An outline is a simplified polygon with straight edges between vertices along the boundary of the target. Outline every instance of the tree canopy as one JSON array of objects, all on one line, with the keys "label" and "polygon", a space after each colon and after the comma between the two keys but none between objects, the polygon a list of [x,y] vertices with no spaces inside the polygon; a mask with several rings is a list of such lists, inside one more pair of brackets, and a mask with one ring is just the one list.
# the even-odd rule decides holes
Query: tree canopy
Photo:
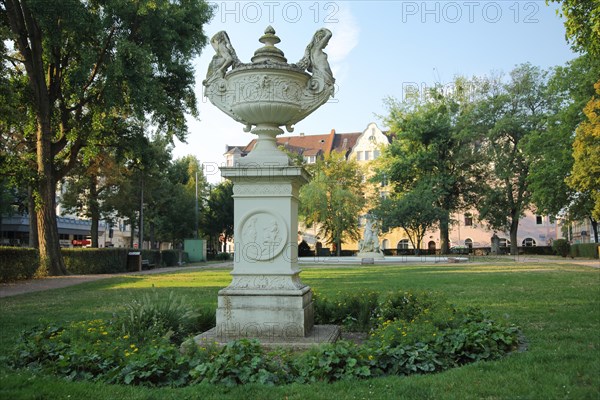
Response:
[{"label": "tree canopy", "polygon": [[[56,184],[78,163],[82,148],[102,137],[115,135],[115,126],[136,124],[147,120],[169,135],[184,139],[187,130],[185,114],[197,115],[192,58],[208,43],[202,28],[213,15],[212,6],[201,0],[174,2],[166,0],[144,0],[135,2],[114,0],[80,1],[75,0],[0,0],[0,30],[6,51],[3,62],[9,64],[12,76],[23,77],[27,83],[24,105],[28,107],[27,122],[32,128],[24,133],[33,138],[36,166],[34,192],[38,222],[41,267],[52,274],[62,274],[66,272],[59,249],[58,232],[56,225],[55,198]],[[2,79],[3,91],[24,91],[17,79]]]},{"label": "tree canopy", "polygon": [[363,177],[358,163],[354,160],[346,160],[343,153],[332,152],[316,162],[309,170],[313,176],[311,181],[300,189],[300,196],[299,213],[308,227],[315,225],[319,228],[319,236],[329,243],[335,245],[337,254],[341,255],[341,245],[348,239],[356,240],[360,237],[359,226],[359,217],[365,204]]}]

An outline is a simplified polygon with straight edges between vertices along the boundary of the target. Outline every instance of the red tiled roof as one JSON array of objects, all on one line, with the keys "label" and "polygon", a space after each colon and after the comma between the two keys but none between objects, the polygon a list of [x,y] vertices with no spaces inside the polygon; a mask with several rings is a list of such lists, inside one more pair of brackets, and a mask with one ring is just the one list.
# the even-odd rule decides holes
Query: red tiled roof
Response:
[{"label": "red tiled roof", "polygon": [[[313,135],[281,136],[277,137],[277,145],[285,147],[292,151],[296,152],[303,155],[308,155],[327,154],[333,151],[346,153],[352,150],[358,138],[362,133],[343,133],[339,134],[332,130],[329,134]],[[255,147],[256,139],[253,139],[246,147],[240,147],[246,155]]]}]

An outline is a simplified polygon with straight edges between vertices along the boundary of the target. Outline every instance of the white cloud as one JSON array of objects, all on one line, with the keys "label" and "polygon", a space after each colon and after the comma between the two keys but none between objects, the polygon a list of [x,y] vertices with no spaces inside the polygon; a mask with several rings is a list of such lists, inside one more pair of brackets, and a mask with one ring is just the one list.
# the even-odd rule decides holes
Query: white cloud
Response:
[{"label": "white cloud", "polygon": [[360,29],[355,18],[347,4],[342,3],[334,18],[338,21],[336,23],[328,24],[327,28],[331,30],[333,35],[329,44],[326,49],[334,76],[339,83],[343,79],[348,75],[350,67],[347,59],[352,50],[358,45]]}]

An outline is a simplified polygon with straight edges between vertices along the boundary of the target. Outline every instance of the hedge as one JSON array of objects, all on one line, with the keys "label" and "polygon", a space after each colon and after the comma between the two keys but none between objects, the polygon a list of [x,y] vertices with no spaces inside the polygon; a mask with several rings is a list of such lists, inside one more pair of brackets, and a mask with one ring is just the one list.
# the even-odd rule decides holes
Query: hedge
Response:
[{"label": "hedge", "polygon": [[0,247],[0,282],[8,282],[17,280],[28,279],[34,277],[39,266],[39,254],[37,250],[32,248],[8,247]]},{"label": "hedge", "polygon": [[600,244],[596,243],[580,243],[576,244],[572,244],[570,250],[570,257],[577,257],[592,258],[599,259],[598,249],[600,246]]},{"label": "hedge", "polygon": [[72,274],[96,274],[117,273],[126,272],[127,268],[127,256],[130,249],[122,248],[78,248],[70,249],[65,248],[61,249],[67,271]]}]

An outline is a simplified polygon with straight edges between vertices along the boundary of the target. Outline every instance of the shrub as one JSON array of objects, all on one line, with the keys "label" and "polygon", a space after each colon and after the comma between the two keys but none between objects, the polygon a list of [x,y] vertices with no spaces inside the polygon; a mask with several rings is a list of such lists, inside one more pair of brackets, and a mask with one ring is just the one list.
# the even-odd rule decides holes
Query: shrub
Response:
[{"label": "shrub", "polygon": [[223,384],[227,386],[235,386],[240,384],[255,383],[269,384],[284,383],[287,375],[278,363],[271,361],[265,351],[257,340],[242,339],[230,342],[208,360],[200,364],[190,371],[190,375],[194,378],[196,382],[201,382],[215,384]]},{"label": "shrub", "polygon": [[39,267],[39,254],[38,249],[13,247],[0,247],[0,282],[6,282],[33,278]]},{"label": "shrub", "polygon": [[[84,379],[115,383],[158,386],[180,386],[193,383],[221,384],[231,386],[249,383],[278,384],[361,379],[375,376],[431,373],[472,362],[498,358],[515,349],[518,343],[518,328],[491,319],[487,313],[475,309],[457,310],[435,295],[400,292],[387,295],[377,307],[379,314],[372,314],[371,337],[362,345],[346,341],[317,346],[303,353],[286,350],[266,352],[257,341],[244,339],[233,341],[222,347],[206,341],[197,344],[189,339],[178,349],[175,331],[193,332],[184,328],[192,319],[190,308],[171,293],[167,299],[158,299],[155,292],[127,306],[127,312],[110,321],[97,320],[39,327],[23,334],[8,361],[12,367],[24,367],[73,379]],[[376,293],[363,297],[345,296],[368,305]],[[347,308],[362,312],[362,306]],[[381,315],[390,317],[381,323]]]},{"label": "shrub", "polygon": [[210,313],[201,314],[194,310],[192,306],[187,303],[184,297],[178,296],[172,290],[167,297],[160,296],[156,288],[151,293],[147,293],[125,305],[125,311],[117,316],[117,322],[121,327],[121,332],[125,335],[138,338],[142,342],[147,337],[163,336],[168,337],[175,343],[180,342],[184,337],[197,331],[213,326],[214,317],[210,317]]},{"label": "shrub", "polygon": [[570,243],[565,239],[556,239],[552,244],[552,248],[555,253],[556,254],[565,257],[569,254],[570,250]]},{"label": "shrub", "polygon": [[229,253],[223,252],[219,252],[221,253],[217,253],[214,257],[214,260],[225,261],[227,261],[231,259],[231,257]]},{"label": "shrub", "polygon": [[157,267],[161,266],[161,253],[159,250],[153,249],[142,249],[141,252],[142,260],[148,260],[150,265]]},{"label": "shrub", "polygon": [[320,294],[314,291],[315,324],[328,324],[343,325],[348,331],[368,331],[371,327],[373,318],[373,314],[378,304],[379,294],[375,292],[343,294],[339,291],[336,299],[331,300]]},{"label": "shrub", "polygon": [[599,259],[598,249],[600,245],[596,243],[579,243],[571,245],[571,250],[570,255],[573,257],[579,257],[592,258]]},{"label": "shrub", "polygon": [[[163,264],[168,267],[173,266],[175,266],[179,264],[179,257],[180,251],[178,250],[163,250],[161,253],[162,264]],[[183,260],[183,254],[182,256],[182,262]]]},{"label": "shrub", "polygon": [[127,268],[127,258],[128,250],[123,248],[78,248],[74,249],[61,249],[67,271],[73,274],[100,274],[126,272]]}]

